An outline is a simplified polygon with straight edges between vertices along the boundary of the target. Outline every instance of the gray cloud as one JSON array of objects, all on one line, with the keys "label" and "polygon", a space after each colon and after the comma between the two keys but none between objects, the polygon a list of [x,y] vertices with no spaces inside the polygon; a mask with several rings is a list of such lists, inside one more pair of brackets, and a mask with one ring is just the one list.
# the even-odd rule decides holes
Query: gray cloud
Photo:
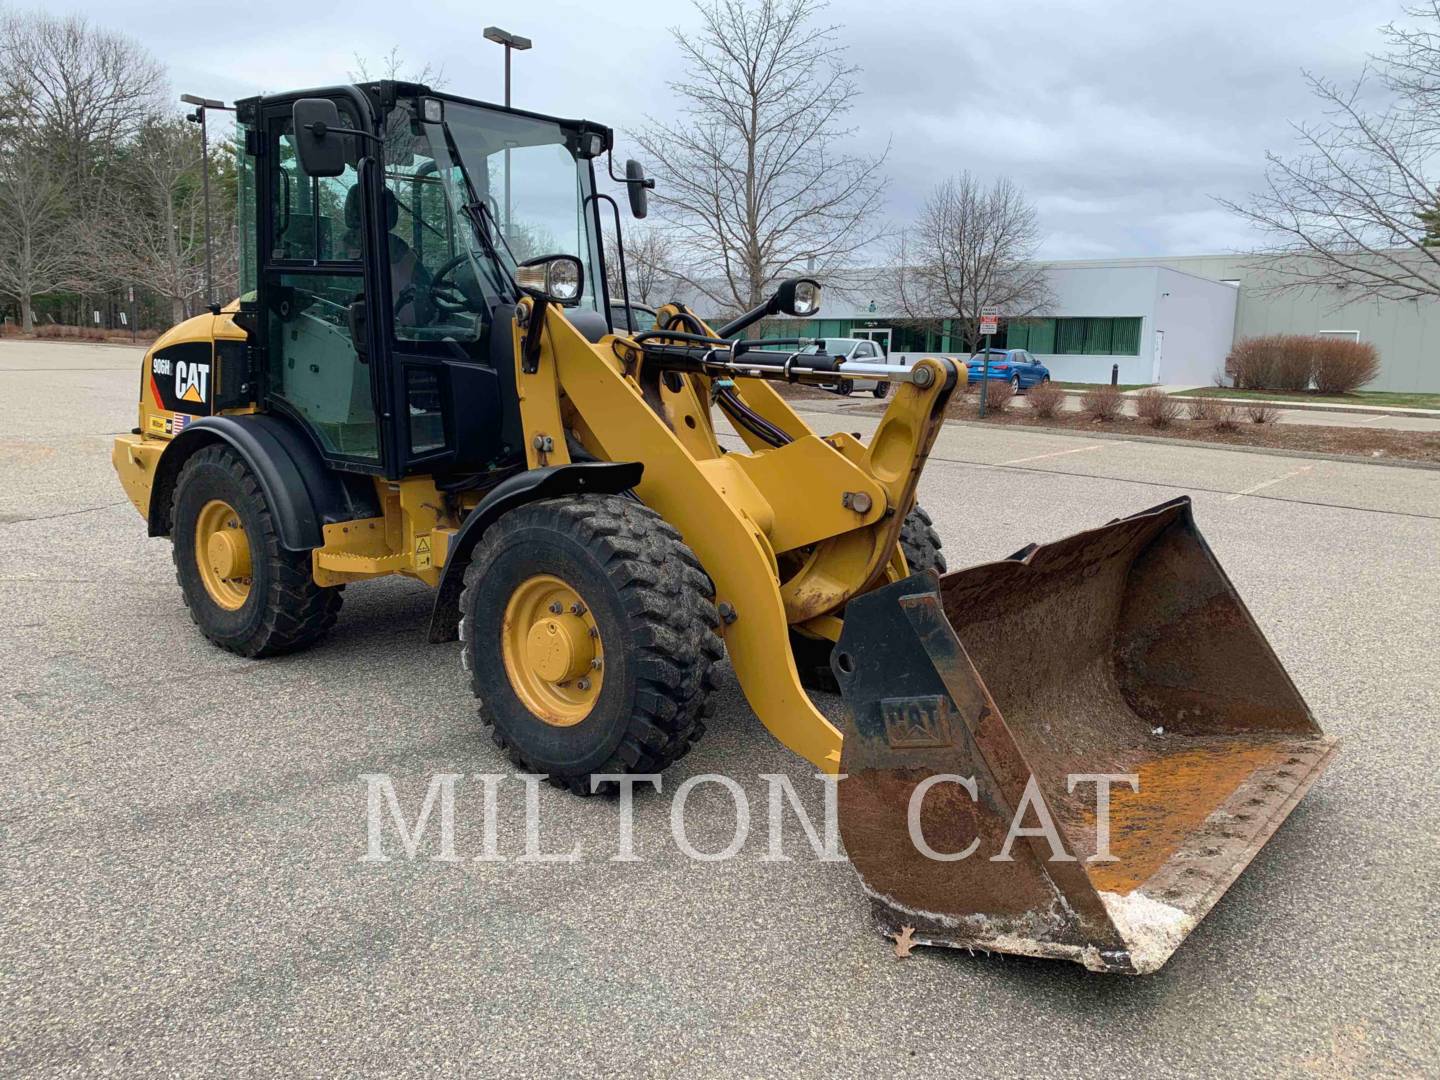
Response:
[{"label": "gray cloud", "polygon": [[[987,177],[1007,174],[1023,185],[1040,210],[1049,258],[1192,253],[1248,247],[1255,239],[1240,222],[1214,207],[1212,195],[1240,197],[1262,180],[1264,151],[1290,147],[1289,120],[1317,118],[1301,80],[1301,68],[1349,79],[1381,44],[1377,27],[1400,16],[1399,0],[1194,0],[1169,5],[1133,0],[954,4],[923,0],[837,0],[826,12],[862,69],[863,96],[853,116],[857,148],[891,148],[888,214],[902,224],[937,180],[967,167]],[[493,101],[501,97],[500,49],[481,39],[482,26],[494,22],[535,39],[535,50],[515,58],[516,103],[543,111],[591,117],[623,131],[672,108],[664,83],[682,74],[666,28],[690,18],[686,7],[647,0],[602,6],[570,0],[522,8],[448,0],[405,7],[365,0],[326,6],[255,0],[240,7],[211,0],[177,9],[151,0],[116,0],[82,9],[96,22],[132,34],[169,66],[175,90],[230,97],[342,80],[356,53],[378,58],[395,46],[412,62],[444,65],[449,90]]]}]

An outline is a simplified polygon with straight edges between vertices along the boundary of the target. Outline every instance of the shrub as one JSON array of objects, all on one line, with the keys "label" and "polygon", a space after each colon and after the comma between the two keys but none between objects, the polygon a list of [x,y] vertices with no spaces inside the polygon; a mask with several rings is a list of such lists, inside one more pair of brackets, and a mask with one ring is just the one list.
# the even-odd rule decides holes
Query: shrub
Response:
[{"label": "shrub", "polygon": [[1372,344],[1332,337],[1319,339],[1315,348],[1314,380],[1317,390],[1326,394],[1347,394],[1370,382],[1378,375],[1380,366],[1378,352]]},{"label": "shrub", "polygon": [[1012,385],[1009,381],[990,380],[986,393],[987,410],[998,414],[1006,411],[1014,399],[1014,390]]},{"label": "shrub", "polygon": [[1237,407],[1228,402],[1214,402],[1215,409],[1212,419],[1214,428],[1219,431],[1234,431],[1239,429],[1239,413]]},{"label": "shrub", "polygon": [[1097,421],[1111,421],[1121,414],[1123,403],[1123,397],[1119,388],[1108,384],[1102,384],[1085,391],[1081,398],[1081,410]]},{"label": "shrub", "polygon": [[1050,382],[1045,382],[1031,388],[1026,395],[1031,409],[1034,415],[1044,418],[1050,418],[1054,416],[1067,396],[1065,391]]},{"label": "shrub", "polygon": [[1226,367],[1233,377],[1236,388],[1260,388],[1273,387],[1280,339],[1272,336],[1242,339],[1227,359]]},{"label": "shrub", "polygon": [[1226,369],[1234,378],[1237,386],[1248,389],[1267,389],[1304,392],[1313,383],[1320,392],[1334,394],[1348,393],[1374,379],[1379,373],[1379,354],[1372,345],[1335,337],[1295,335],[1275,335],[1246,339],[1240,342],[1227,360]]},{"label": "shrub", "polygon": [[1191,420],[1199,422],[1214,422],[1220,413],[1223,402],[1207,397],[1194,397],[1186,400],[1186,411]]},{"label": "shrub", "polygon": [[1315,368],[1316,351],[1323,339],[1291,335],[1279,337],[1280,343],[1277,352],[1271,388],[1292,392],[1308,390]]},{"label": "shrub", "polygon": [[1278,421],[1279,411],[1267,403],[1259,402],[1246,407],[1246,411],[1251,421],[1256,424],[1266,424]]},{"label": "shrub", "polygon": [[72,326],[60,324],[37,325],[35,333],[36,337],[42,339],[82,340],[87,341],[105,341],[107,337],[107,332],[101,328],[90,326]]},{"label": "shrub", "polygon": [[1237,386],[1248,389],[1267,389],[1302,391],[1309,387],[1315,367],[1315,352],[1322,339],[1297,335],[1272,335],[1241,340],[1227,360],[1227,369],[1233,374]]},{"label": "shrub", "polygon": [[1181,402],[1157,388],[1151,388],[1141,392],[1137,400],[1137,415],[1154,427],[1161,428],[1169,426],[1180,414],[1182,407]]}]

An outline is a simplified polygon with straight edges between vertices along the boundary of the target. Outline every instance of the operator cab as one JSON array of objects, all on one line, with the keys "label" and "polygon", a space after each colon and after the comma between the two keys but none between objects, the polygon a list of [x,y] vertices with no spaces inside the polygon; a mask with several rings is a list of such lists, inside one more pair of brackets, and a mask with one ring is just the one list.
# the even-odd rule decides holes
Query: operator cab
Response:
[{"label": "operator cab", "polygon": [[540,256],[567,255],[578,269],[578,290],[566,307],[569,320],[594,341],[612,330],[600,214],[592,160],[613,145],[611,130],[586,121],[564,120],[440,94],[420,85],[388,81],[248,99],[237,104],[247,146],[241,172],[242,324],[251,335],[261,407],[297,420],[335,467],[396,478],[411,473],[482,474],[523,460],[513,373],[512,321],[519,265]]}]

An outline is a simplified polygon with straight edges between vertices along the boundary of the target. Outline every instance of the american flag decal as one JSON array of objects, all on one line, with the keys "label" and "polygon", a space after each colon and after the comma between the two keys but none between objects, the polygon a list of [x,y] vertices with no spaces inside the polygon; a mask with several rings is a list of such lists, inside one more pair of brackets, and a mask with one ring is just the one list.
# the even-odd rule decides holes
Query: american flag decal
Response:
[{"label": "american flag decal", "polygon": [[173,418],[171,429],[172,434],[177,435],[181,433],[187,425],[191,418],[186,414],[176,413]]}]

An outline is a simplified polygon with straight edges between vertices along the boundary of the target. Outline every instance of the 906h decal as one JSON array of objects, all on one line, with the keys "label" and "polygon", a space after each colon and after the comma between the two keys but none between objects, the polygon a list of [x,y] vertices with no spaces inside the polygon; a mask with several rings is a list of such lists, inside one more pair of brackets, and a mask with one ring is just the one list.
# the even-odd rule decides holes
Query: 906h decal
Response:
[{"label": "906h decal", "polygon": [[150,389],[155,406],[162,410],[192,415],[211,415],[212,344],[208,342],[187,342],[173,345],[158,352],[151,358]]}]

